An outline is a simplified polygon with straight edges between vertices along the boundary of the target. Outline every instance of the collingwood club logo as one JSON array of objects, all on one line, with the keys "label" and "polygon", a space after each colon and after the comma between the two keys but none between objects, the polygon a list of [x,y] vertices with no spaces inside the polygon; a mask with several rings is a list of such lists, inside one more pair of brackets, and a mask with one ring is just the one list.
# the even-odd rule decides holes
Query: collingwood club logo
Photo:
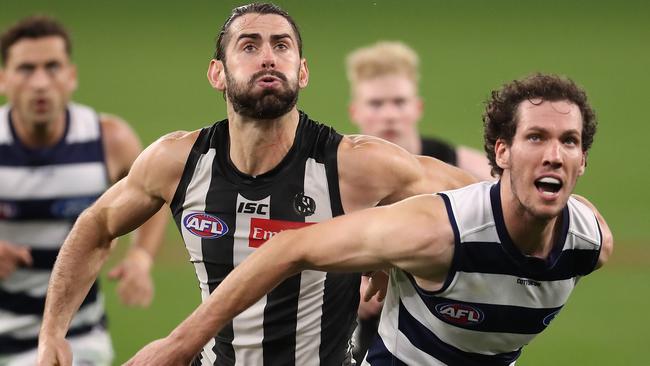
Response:
[{"label": "collingwood club logo", "polygon": [[310,216],[315,213],[316,205],[315,200],[301,192],[295,195],[293,201],[293,206],[296,213],[301,216]]}]

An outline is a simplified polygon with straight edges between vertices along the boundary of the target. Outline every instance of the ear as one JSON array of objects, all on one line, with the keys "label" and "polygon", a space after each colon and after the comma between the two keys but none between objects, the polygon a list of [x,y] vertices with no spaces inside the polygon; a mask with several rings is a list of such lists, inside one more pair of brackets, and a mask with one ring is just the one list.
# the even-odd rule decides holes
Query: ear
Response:
[{"label": "ear", "polygon": [[5,95],[6,97],[6,83],[5,79],[6,77],[4,68],[0,68],[0,95]]},{"label": "ear", "polygon": [[357,115],[358,112],[357,101],[353,98],[348,106],[348,110],[349,118],[353,123],[354,124],[358,126],[359,125]]},{"label": "ear", "polygon": [[302,58],[300,62],[299,76],[298,77],[299,86],[302,90],[304,88],[308,85],[309,77],[309,72],[306,59]]},{"label": "ear", "polygon": [[209,65],[207,76],[209,82],[213,88],[223,92],[226,88],[226,80],[224,66],[221,60],[212,59]]},{"label": "ear", "polygon": [[581,163],[578,174],[581,176],[584,174],[586,168],[587,162],[587,153],[583,151],[582,156]]},{"label": "ear", "polygon": [[505,141],[501,139],[497,139],[495,146],[495,159],[497,164],[501,169],[505,169],[509,168],[510,156],[510,148]]},{"label": "ear", "polygon": [[71,64],[70,67],[70,73],[68,86],[69,92],[73,92],[77,90],[78,86],[77,68],[75,64]]},{"label": "ear", "polygon": [[422,98],[418,96],[416,99],[415,104],[416,102],[416,125],[421,119],[423,114],[424,104],[423,100]]}]

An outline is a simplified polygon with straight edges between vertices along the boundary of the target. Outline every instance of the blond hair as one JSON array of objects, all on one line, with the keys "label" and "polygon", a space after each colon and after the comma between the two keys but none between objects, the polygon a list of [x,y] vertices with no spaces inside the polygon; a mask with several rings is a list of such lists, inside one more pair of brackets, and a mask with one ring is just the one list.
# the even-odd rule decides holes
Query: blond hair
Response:
[{"label": "blond hair", "polygon": [[419,81],[419,58],[416,52],[411,48],[402,42],[396,41],[381,41],[372,45],[354,50],[346,57],[347,74],[352,89],[359,82],[387,75],[399,74],[407,77],[416,83]]}]

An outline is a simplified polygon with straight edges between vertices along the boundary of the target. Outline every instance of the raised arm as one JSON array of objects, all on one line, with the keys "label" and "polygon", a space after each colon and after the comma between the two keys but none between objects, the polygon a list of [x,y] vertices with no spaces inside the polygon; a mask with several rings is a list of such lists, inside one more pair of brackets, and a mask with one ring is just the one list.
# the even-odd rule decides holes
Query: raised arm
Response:
[{"label": "raised arm", "polygon": [[313,269],[332,271],[364,271],[388,268],[394,266],[404,269],[418,277],[435,281],[445,277],[453,254],[453,235],[443,203],[439,197],[428,195],[413,198],[393,205],[361,211],[298,230],[280,232],[234,269],[203,304],[198,308],[165,339],[154,342],[138,353],[127,365],[174,365],[186,364],[222,327],[286,278],[302,270]]},{"label": "raised arm", "polygon": [[80,305],[110,251],[112,240],[135,229],[158,211],[165,201],[171,200],[172,192],[180,179],[185,159],[189,153],[191,145],[180,143],[178,136],[170,135],[153,144],[137,159],[129,175],[112,187],[79,217],[59,253],[49,283],[41,332],[39,338],[39,365],[69,365],[71,361],[64,338],[73,315]]}]

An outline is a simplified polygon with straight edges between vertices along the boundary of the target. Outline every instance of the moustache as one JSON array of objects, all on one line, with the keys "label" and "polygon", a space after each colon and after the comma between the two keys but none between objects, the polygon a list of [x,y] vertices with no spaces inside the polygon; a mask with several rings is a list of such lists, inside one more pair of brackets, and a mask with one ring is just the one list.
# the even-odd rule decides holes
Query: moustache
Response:
[{"label": "moustache", "polygon": [[283,81],[283,82],[287,82],[287,77],[282,73],[278,71],[274,70],[263,70],[254,74],[251,78],[249,82],[250,85],[254,85],[255,81],[263,77],[272,76],[277,78]]}]

